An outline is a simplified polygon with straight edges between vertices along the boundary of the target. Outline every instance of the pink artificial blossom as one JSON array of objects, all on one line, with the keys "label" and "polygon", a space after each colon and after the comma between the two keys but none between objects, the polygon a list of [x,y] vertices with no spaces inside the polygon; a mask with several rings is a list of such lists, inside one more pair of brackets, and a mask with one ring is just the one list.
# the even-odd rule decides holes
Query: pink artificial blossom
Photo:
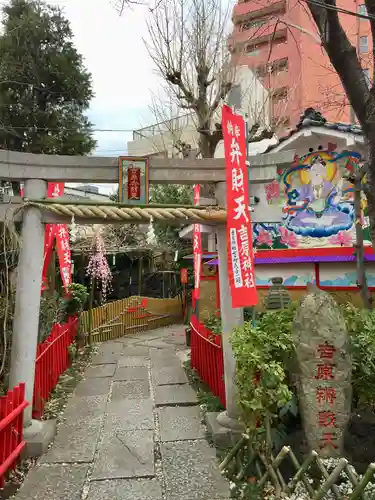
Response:
[{"label": "pink artificial blossom", "polygon": [[266,245],[270,247],[272,246],[272,242],[273,240],[271,236],[268,232],[264,230],[260,230],[257,236],[257,245]]},{"label": "pink artificial blossom", "polygon": [[352,244],[352,238],[351,234],[347,231],[340,231],[339,233],[333,236],[329,239],[329,241],[332,245],[339,246],[351,246]]},{"label": "pink artificial blossom", "polygon": [[105,300],[107,294],[111,289],[112,274],[107,260],[106,255],[105,245],[102,237],[99,231],[95,233],[92,244],[90,258],[86,270],[87,275],[91,277],[91,280],[95,280],[101,284],[102,288],[103,299]]},{"label": "pink artificial blossom", "polygon": [[295,234],[284,227],[280,227],[280,242],[286,245],[291,248],[295,248],[298,247],[298,240]]}]

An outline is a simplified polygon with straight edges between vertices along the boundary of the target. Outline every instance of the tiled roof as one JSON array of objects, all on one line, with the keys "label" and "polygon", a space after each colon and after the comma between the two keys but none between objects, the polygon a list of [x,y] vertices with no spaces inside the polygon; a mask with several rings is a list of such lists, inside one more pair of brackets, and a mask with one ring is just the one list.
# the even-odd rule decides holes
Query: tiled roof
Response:
[{"label": "tiled roof", "polygon": [[337,122],[328,122],[320,112],[312,108],[308,108],[301,114],[300,119],[295,128],[289,130],[289,131],[286,135],[279,138],[277,143],[268,147],[264,153],[267,153],[303,129],[310,127],[320,127],[345,133],[349,133],[362,136],[363,134],[361,127],[355,124],[348,124]]}]

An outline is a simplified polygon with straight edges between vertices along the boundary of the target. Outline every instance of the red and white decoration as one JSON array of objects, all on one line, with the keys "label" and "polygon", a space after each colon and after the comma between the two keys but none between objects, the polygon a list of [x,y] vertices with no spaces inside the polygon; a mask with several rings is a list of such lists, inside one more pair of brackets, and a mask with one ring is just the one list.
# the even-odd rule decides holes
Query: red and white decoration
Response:
[{"label": "red and white decoration", "polygon": [[[62,281],[65,291],[72,282],[72,269],[71,254],[69,240],[69,234],[67,225],[59,224],[46,224],[45,229],[44,252],[44,261],[42,277],[42,290],[45,290],[48,284],[47,275],[48,267],[52,253],[54,241],[56,236],[56,245],[59,262]],[[48,198],[53,198],[62,196],[64,193],[64,183],[48,183]]]},{"label": "red and white decoration", "polygon": [[224,105],[222,111],[222,122],[226,168],[227,200],[227,240],[228,262],[228,274],[232,299],[232,306],[235,308],[255,306],[258,302],[254,270],[254,259],[252,241],[252,231],[250,209],[249,182],[246,161],[246,139],[245,124],[242,116],[235,114],[229,106]]},{"label": "red and white decoration", "polygon": [[[200,279],[201,273],[202,251],[201,224],[194,224],[193,237],[193,244],[194,266],[194,281],[195,287],[194,291],[195,295],[195,299],[199,299],[200,295]],[[194,205],[199,205],[201,185],[194,185]]]}]

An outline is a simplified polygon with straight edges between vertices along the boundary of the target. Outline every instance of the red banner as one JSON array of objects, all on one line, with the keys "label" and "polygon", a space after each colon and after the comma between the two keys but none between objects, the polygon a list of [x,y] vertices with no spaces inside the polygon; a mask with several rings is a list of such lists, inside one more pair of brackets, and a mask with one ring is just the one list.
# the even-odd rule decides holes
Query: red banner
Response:
[{"label": "red banner", "polygon": [[59,260],[60,270],[63,285],[66,292],[68,287],[72,282],[72,266],[68,226],[59,223],[56,227],[56,247]]},{"label": "red banner", "polygon": [[[53,245],[55,237],[55,235],[57,239],[57,231],[58,225],[45,224],[45,228],[44,251],[44,262],[42,276],[42,290],[45,290],[48,285],[47,274],[49,264],[53,249]],[[48,183],[47,194],[47,198],[53,198],[63,196],[64,192],[65,184],[63,183]],[[60,271],[61,269],[61,259],[60,261]]]},{"label": "red banner", "polygon": [[128,199],[131,200],[140,200],[141,196],[141,172],[140,168],[134,167],[130,167],[128,170]]},{"label": "red banner", "polygon": [[[201,271],[202,251],[201,228],[200,224],[194,224],[193,237],[193,244],[194,266],[194,272],[195,294],[195,299],[199,299],[200,295],[200,277]],[[194,185],[194,205],[199,205],[200,197],[200,193],[201,185]]]},{"label": "red banner", "polygon": [[[48,285],[47,273],[52,253],[54,240],[56,229],[55,225],[47,224],[45,226],[44,251],[44,262],[42,276],[42,291],[46,289]],[[64,192],[64,183],[48,183],[47,192],[47,198],[53,198],[62,196]]]},{"label": "red banner", "polygon": [[188,269],[186,268],[181,268],[180,273],[180,278],[181,284],[187,284],[188,282]]},{"label": "red banner", "polygon": [[226,165],[227,205],[227,241],[228,263],[228,274],[231,292],[233,308],[255,306],[258,302],[254,270],[254,259],[252,241],[252,230],[250,212],[250,202],[247,167],[246,162],[246,139],[245,124],[241,115],[234,114],[229,106],[224,105],[222,109],[222,124]]}]

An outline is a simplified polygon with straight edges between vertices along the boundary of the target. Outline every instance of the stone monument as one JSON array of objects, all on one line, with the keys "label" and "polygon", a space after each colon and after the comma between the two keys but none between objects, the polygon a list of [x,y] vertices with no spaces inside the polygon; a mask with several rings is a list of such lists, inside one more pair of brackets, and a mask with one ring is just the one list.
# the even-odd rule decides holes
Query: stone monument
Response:
[{"label": "stone monument", "polygon": [[291,301],[289,294],[287,290],[283,284],[283,277],[274,277],[270,279],[272,284],[268,293],[264,299],[264,305],[265,309],[269,310],[273,310],[282,309],[288,307]]},{"label": "stone monument", "polygon": [[344,438],[344,432],[350,417],[352,392],[351,385],[351,376],[352,368],[347,329],[338,305],[328,293],[320,290],[314,285],[308,285],[308,294],[301,303],[296,313],[293,325],[293,336],[296,347],[297,369],[297,389],[299,404],[306,436],[309,446],[324,458],[340,456],[343,452]]}]

